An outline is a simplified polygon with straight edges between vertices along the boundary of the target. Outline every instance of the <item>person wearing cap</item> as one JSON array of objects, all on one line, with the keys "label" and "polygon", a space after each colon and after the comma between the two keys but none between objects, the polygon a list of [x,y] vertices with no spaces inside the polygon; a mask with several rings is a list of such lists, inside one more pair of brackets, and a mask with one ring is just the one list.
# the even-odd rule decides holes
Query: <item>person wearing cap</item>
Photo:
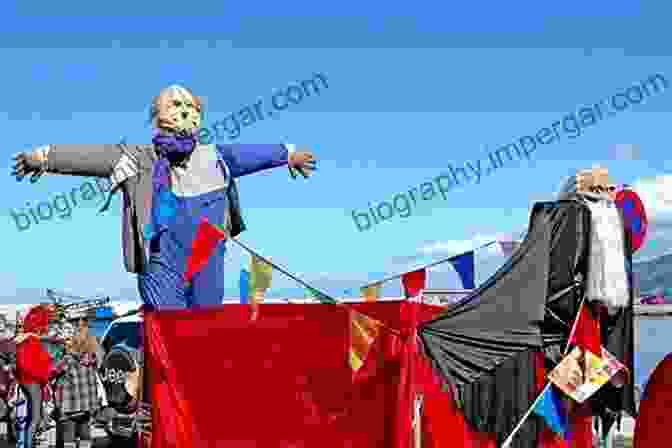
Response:
[{"label": "person wearing cap", "polygon": [[89,331],[89,321],[87,317],[83,317],[78,320],[78,333],[67,341],[66,347],[67,353],[65,357],[65,374],[62,381],[56,386],[54,395],[55,405],[57,410],[56,443],[57,448],[75,447],[79,438],[79,448],[87,448],[91,446],[91,419],[98,407],[98,384],[97,369],[102,350],[95,337]]},{"label": "person wearing cap", "polygon": [[48,384],[49,379],[57,375],[63,369],[63,362],[56,359],[43,342],[48,333],[49,325],[53,312],[48,306],[38,305],[29,310],[22,324],[22,333],[16,337],[16,380],[19,387],[20,398],[17,403],[16,416],[16,426],[17,448],[33,448],[33,440],[42,419],[42,405],[43,389]]}]

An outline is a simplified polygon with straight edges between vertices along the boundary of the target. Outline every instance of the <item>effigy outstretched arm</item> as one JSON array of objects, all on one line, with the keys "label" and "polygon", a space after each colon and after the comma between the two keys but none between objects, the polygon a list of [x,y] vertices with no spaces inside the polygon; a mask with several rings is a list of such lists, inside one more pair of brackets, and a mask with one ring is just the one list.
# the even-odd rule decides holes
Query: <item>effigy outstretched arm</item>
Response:
[{"label": "effigy outstretched arm", "polygon": [[293,145],[277,144],[237,144],[233,145],[221,145],[220,150],[230,169],[232,177],[236,178],[255,173],[264,170],[289,165],[289,167],[300,171],[306,177],[306,173],[315,168],[315,160],[313,154],[309,151],[295,151]]},{"label": "effigy outstretched arm", "polygon": [[14,156],[14,164],[12,174],[20,181],[26,176],[31,175],[31,182],[35,182],[42,174],[47,173],[93,177],[110,177],[125,152],[120,144],[53,144],[39,147],[31,151],[20,153]]}]

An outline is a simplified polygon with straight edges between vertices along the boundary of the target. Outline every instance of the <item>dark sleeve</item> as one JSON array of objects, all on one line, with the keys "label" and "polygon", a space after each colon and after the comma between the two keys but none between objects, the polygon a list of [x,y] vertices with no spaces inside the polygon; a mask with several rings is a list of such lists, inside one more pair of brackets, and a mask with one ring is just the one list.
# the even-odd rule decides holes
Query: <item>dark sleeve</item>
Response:
[{"label": "dark sleeve", "polygon": [[231,170],[232,177],[236,178],[257,172],[263,170],[286,165],[288,160],[288,150],[286,146],[282,144],[237,144],[235,145],[218,145],[219,150]]},{"label": "dark sleeve", "polygon": [[109,177],[123,154],[120,145],[114,144],[51,144],[48,156],[48,172],[58,174],[74,175],[90,177]]}]

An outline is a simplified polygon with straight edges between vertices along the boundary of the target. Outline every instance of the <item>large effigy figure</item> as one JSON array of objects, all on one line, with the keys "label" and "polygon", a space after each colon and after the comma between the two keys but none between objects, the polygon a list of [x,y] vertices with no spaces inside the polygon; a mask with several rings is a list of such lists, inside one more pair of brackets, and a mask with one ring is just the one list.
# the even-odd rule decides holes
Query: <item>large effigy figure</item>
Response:
[{"label": "large effigy figure", "polygon": [[[152,144],[54,144],[16,155],[13,173],[19,181],[30,174],[32,183],[44,173],[107,177],[112,181],[111,191],[103,210],[107,209],[113,194],[120,190],[123,195],[123,223],[122,238],[126,271],[137,274],[139,293],[145,304],[155,307],[192,307],[222,303],[224,290],[224,258],[226,237],[235,237],[246,229],[241,214],[235,178],[276,167],[288,166],[291,174],[296,170],[305,177],[315,168],[315,159],[310,151],[296,151],[291,145],[275,144],[249,144],[219,145],[198,143],[198,135],[203,113],[201,100],[184,87],[172,86],[162,90],[152,103],[150,116],[154,130]],[[213,235],[203,231],[205,225],[222,232],[207,258],[196,263],[199,271],[194,275],[185,273],[194,267],[195,238],[213,241]]]}]

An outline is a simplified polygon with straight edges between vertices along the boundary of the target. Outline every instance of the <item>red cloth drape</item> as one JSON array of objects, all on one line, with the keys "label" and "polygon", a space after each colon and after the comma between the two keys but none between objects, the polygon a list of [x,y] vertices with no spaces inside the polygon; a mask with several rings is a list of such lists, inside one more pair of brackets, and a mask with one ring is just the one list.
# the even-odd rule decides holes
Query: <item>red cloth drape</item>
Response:
[{"label": "red cloth drape", "polygon": [[[496,448],[494,439],[471,429],[453,403],[451,393],[442,389],[436,372],[421,352],[413,330],[414,319],[422,322],[433,317],[442,309],[426,305],[395,302],[375,302],[353,304],[355,309],[401,332],[402,337],[381,329],[353,385],[352,371],[348,363],[350,313],[346,309],[328,305],[262,304],[263,312],[258,322],[250,323],[246,305],[225,305],[207,310],[145,312],[149,376],[153,397],[154,434],[151,448],[225,446],[232,448],[329,448],[412,447],[412,412],[415,393],[424,395],[422,426],[423,448],[455,447],[476,448]],[[557,448],[545,443],[542,448]],[[590,444],[572,447],[590,448]]]},{"label": "red cloth drape", "polygon": [[[153,432],[152,439],[152,447],[162,447],[173,446],[177,447],[200,446],[195,444],[199,432],[194,426],[196,421],[189,402],[184,393],[178,369],[186,370],[175,365],[172,357],[166,347],[166,339],[163,335],[163,326],[155,313],[145,313],[144,319],[148,345],[145,349],[148,353],[147,360],[147,370],[149,375],[151,387],[151,395],[153,402],[160,405],[152,406],[152,420],[156,428]],[[170,430],[162,430],[158,428],[170,428]]]},{"label": "red cloth drape", "polygon": [[634,448],[644,448],[668,446],[669,441],[666,437],[672,424],[672,352],[659,363],[648,381],[645,392],[640,404],[639,413],[635,427]]}]

